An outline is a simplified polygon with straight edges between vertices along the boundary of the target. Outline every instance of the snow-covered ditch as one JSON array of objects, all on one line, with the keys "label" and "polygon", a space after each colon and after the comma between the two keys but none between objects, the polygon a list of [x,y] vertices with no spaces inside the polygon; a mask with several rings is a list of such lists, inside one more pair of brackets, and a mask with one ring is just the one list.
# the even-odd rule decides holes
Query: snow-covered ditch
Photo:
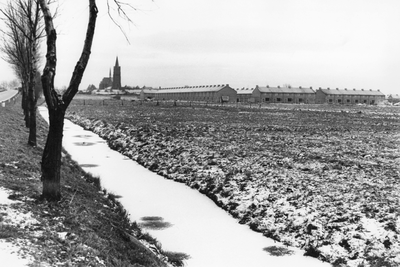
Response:
[{"label": "snow-covered ditch", "polygon": [[[400,189],[398,181],[398,171],[388,176],[390,170],[385,170],[385,176],[375,169],[387,163],[384,155],[392,153],[394,158],[398,157],[398,148],[385,151],[371,150],[368,146],[368,141],[364,144],[359,144],[350,136],[343,135],[344,141],[334,137],[320,139],[314,135],[313,139],[305,138],[299,139],[296,147],[290,147],[290,151],[297,159],[279,156],[273,150],[258,152],[257,147],[267,143],[284,149],[287,141],[278,134],[283,128],[277,125],[274,130],[278,135],[263,136],[263,143],[256,144],[250,150],[244,145],[251,139],[239,140],[243,145],[232,140],[224,144],[224,151],[210,148],[204,144],[219,142],[219,138],[213,139],[219,132],[232,131],[232,129],[205,127],[200,130],[191,125],[177,129],[160,128],[160,123],[136,126],[120,123],[116,125],[99,120],[82,118],[74,113],[69,119],[98,134],[108,142],[109,146],[151,170],[167,178],[184,183],[207,195],[216,203],[251,228],[288,245],[302,248],[310,255],[327,261],[350,266],[361,266],[400,265],[400,253],[399,242],[400,222],[398,208],[398,193]],[[333,155],[332,159],[318,160],[318,155],[324,156],[330,148]],[[236,148],[242,148],[240,152],[230,153],[229,142]],[[195,136],[194,131],[205,131],[204,136]],[[308,141],[306,149],[301,147],[302,143]],[[250,133],[254,136],[259,134],[256,129]],[[359,160],[355,158],[359,153],[364,156]],[[370,134],[362,131],[357,134]]]}]

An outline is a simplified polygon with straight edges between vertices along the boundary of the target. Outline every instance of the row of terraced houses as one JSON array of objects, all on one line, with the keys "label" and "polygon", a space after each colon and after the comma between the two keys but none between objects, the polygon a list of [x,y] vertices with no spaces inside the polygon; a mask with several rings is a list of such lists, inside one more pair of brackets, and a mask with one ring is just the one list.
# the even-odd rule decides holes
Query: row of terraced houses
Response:
[{"label": "row of terraced houses", "polygon": [[180,100],[193,101],[216,102],[231,102],[269,103],[318,104],[369,104],[373,105],[385,100],[385,95],[378,90],[337,89],[323,88],[314,89],[311,87],[273,87],[267,86],[263,87],[257,86],[251,89],[233,89],[227,84],[220,84],[218,85],[210,85],[192,86],[176,87],[153,89],[145,89],[141,90],[140,95],[141,99],[166,100]]},{"label": "row of terraced houses", "polygon": [[321,104],[325,103],[338,104],[376,104],[385,99],[385,95],[378,90],[375,91],[371,90],[341,89],[319,88],[315,90],[311,87],[279,87],[281,86],[273,87],[268,86],[263,87],[257,86],[252,89],[233,89],[228,84],[189,86],[152,89],[139,89],[121,91],[121,67],[117,56],[116,58],[113,77],[111,77],[111,68],[108,77],[104,77],[100,83],[98,93],[100,94],[101,89],[109,90],[108,94],[113,94],[114,89],[122,93],[129,91],[136,93],[140,92],[141,99],[168,100],[204,101],[207,102],[239,102],[262,103],[298,103]]}]

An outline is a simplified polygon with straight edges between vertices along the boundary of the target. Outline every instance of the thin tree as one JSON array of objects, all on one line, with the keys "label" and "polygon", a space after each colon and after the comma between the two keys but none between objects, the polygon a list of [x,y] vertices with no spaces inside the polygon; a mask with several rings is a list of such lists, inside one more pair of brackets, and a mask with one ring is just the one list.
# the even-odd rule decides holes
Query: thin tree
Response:
[{"label": "thin tree", "polygon": [[22,90],[21,89],[22,96],[21,108],[23,109],[25,122],[26,127],[29,127],[29,112],[27,102],[28,91],[26,77],[27,79],[26,70],[27,63],[26,44],[26,40],[23,34],[17,25],[17,21],[21,21],[17,17],[18,12],[16,12],[15,7],[9,2],[6,8],[1,10],[1,12],[3,15],[3,20],[5,24],[5,29],[0,31],[3,33],[3,41],[1,46],[2,58],[11,65],[16,75],[21,82]]},{"label": "thin tree", "polygon": [[95,30],[96,21],[98,12],[95,0],[89,0],[89,18],[83,50],[74,70],[67,90],[60,96],[55,89],[54,80],[56,73],[57,56],[56,55],[56,44],[57,34],[53,22],[53,18],[46,0],[39,0],[40,6],[44,16],[45,25],[45,29],[47,37],[47,45],[46,62],[41,80],[44,94],[49,113],[49,130],[41,162],[43,190],[42,197],[49,200],[59,200],[61,196],[60,187],[60,174],[63,130],[65,113],[68,106],[77,92],[90,56],[92,43]]},{"label": "thin tree", "polygon": [[25,123],[29,130],[28,144],[32,146],[37,146],[36,133],[36,115],[38,94],[35,93],[37,73],[39,61],[39,52],[40,40],[44,35],[44,29],[39,4],[37,0],[18,0],[16,1],[8,2],[5,9],[1,10],[6,28],[3,32],[3,42],[0,49],[3,53],[3,57],[13,68],[22,85],[22,106],[25,117]]},{"label": "thin tree", "polygon": [[[55,90],[54,80],[56,73],[57,60],[56,51],[56,44],[57,34],[54,25],[52,15],[46,0],[38,0],[44,17],[47,42],[46,62],[41,79],[42,83],[43,91],[49,114],[49,130],[41,162],[43,190],[42,197],[48,200],[59,200],[61,197],[61,185],[60,187],[61,175],[60,170],[64,121],[65,113],[69,105],[77,92],[90,57],[92,44],[95,31],[98,10],[96,4],[96,0],[88,0],[89,8],[89,17],[83,49],[79,59],[75,66],[71,79],[66,91],[60,94]],[[132,6],[119,0],[114,0],[110,1],[115,4],[118,15],[130,21],[123,8],[124,6],[133,8]],[[109,1],[107,0],[108,10],[110,15],[110,8]]]}]

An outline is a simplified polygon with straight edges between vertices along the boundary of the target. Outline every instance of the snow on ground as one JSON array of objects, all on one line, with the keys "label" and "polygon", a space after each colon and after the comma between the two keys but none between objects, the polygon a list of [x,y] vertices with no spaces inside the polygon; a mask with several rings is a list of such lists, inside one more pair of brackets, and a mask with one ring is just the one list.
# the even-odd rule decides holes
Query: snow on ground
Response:
[{"label": "snow on ground", "polygon": [[[190,267],[250,266],[255,267],[262,266],[285,267],[293,266],[322,267],[331,265],[313,258],[303,256],[304,251],[297,248],[286,246],[251,230],[245,225],[240,224],[226,212],[218,207],[205,196],[186,186],[166,179],[146,169],[119,153],[110,149],[102,138],[67,121],[65,123],[63,145],[73,159],[79,163],[83,168],[101,179],[101,183],[108,191],[118,195],[121,203],[128,212],[132,220],[140,222],[145,218],[154,217],[161,218],[171,226],[161,231],[148,229],[149,233],[157,239],[166,251],[183,252],[191,257],[184,263]],[[267,253],[276,250],[283,252],[278,256]],[[43,115],[43,110],[39,109]]]},{"label": "snow on ground", "polygon": [[[315,126],[314,120],[306,116],[305,125],[292,126],[278,123],[285,114],[269,112],[269,116],[276,116],[274,123],[264,127],[254,123],[255,129],[245,123],[238,128],[233,117],[230,124],[210,123],[194,123],[172,124],[149,121],[149,115],[137,123],[130,123],[131,113],[121,110],[112,113],[114,118],[102,121],[101,111],[95,109],[96,115],[86,117],[98,119],[86,119],[74,113],[68,118],[100,135],[114,149],[160,175],[181,182],[206,194],[245,224],[290,246],[302,247],[315,257],[338,263],[345,261],[348,266],[379,266],[391,264],[397,267],[400,262],[399,243],[400,216],[398,210],[399,170],[395,161],[400,155],[394,141],[400,137],[391,130],[381,131],[397,118],[397,114],[354,113],[348,123],[335,125],[338,120],[348,120],[347,116],[335,116],[322,112],[317,115],[325,123]],[[285,118],[296,123],[299,118],[297,113],[289,113]],[[244,137],[241,129],[247,129],[248,133]],[[259,149],[260,145],[269,149]]]},{"label": "snow on ground", "polygon": [[0,255],[1,263],[3,266],[22,267],[29,266],[32,260],[30,259],[25,259],[18,255],[19,248],[9,242],[3,241],[5,240],[0,240]]},{"label": "snow on ground", "polygon": [[[26,226],[38,222],[32,217],[30,212],[25,214],[12,207],[12,205],[19,202],[11,200],[8,197],[12,191],[8,190],[4,188],[0,187],[0,233],[4,231],[9,231],[6,226],[20,227],[22,228]],[[29,266],[34,260],[33,258],[25,255],[24,256],[20,255],[20,247],[19,247],[6,239],[0,239],[0,254],[1,266],[9,266],[18,267]]]}]

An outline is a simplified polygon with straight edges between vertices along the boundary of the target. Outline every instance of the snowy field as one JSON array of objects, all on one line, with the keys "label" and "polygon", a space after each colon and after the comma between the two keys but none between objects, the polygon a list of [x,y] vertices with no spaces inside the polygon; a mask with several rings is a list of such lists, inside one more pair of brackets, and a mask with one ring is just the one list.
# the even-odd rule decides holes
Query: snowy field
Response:
[{"label": "snowy field", "polygon": [[155,172],[171,179],[182,182],[209,196],[215,202],[252,229],[280,241],[284,244],[301,248],[309,255],[342,266],[398,266],[400,262],[400,252],[399,185],[400,142],[399,111],[395,109],[373,108],[354,109],[348,108],[330,110],[325,107],[321,109],[295,109],[241,110],[226,108],[222,109],[157,107],[148,105],[132,107],[72,107],[71,120],[97,133],[108,141],[110,146]]}]

